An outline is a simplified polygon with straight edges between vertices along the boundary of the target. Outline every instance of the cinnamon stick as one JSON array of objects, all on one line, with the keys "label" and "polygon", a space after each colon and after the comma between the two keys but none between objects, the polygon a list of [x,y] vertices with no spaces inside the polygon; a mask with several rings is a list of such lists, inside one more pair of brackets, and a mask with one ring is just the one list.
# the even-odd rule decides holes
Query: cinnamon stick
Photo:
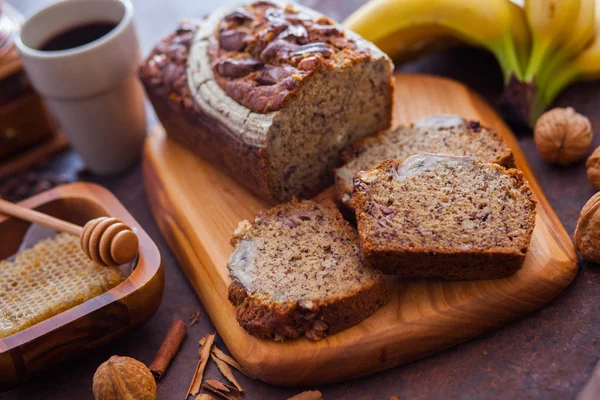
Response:
[{"label": "cinnamon stick", "polygon": [[207,364],[209,358],[216,334],[209,334],[200,340],[201,346],[199,351],[200,359],[197,365],[192,381],[185,397],[186,400],[190,394],[195,395],[199,392],[202,384],[203,374],[205,368]]},{"label": "cinnamon stick", "polygon": [[166,371],[171,361],[177,352],[187,333],[187,325],[181,320],[174,320],[160,347],[158,352],[149,367],[156,380],[160,380]]},{"label": "cinnamon stick", "polygon": [[233,358],[222,351],[215,345],[214,345],[212,350],[212,354],[217,358],[228,364],[230,366],[236,369],[243,374],[252,379],[256,379],[256,377],[244,368]]},{"label": "cinnamon stick", "polygon": [[228,400],[241,400],[241,392],[235,387],[227,385],[215,379],[207,379],[207,381],[202,385],[204,389],[208,390],[222,398]]},{"label": "cinnamon stick", "polygon": [[245,391],[244,390],[235,377],[229,365],[224,361],[215,356],[214,350],[211,354],[211,358],[221,372],[227,379],[230,382],[241,392]]}]

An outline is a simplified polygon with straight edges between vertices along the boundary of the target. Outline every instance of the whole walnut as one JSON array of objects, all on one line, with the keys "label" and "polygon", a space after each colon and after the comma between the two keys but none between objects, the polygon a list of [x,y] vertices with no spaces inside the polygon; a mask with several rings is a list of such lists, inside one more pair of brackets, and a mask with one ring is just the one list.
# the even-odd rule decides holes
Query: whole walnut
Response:
[{"label": "whole walnut", "polygon": [[94,375],[93,380],[93,392],[96,400],[127,400],[131,399],[140,400],[152,400],[156,399],[157,393],[156,383],[154,377],[148,368],[141,362],[129,357],[112,356],[109,360],[100,365]]},{"label": "whole walnut", "polygon": [[586,163],[587,171],[587,175],[588,179],[597,190],[600,190],[600,146],[594,150],[594,151],[587,160]]},{"label": "whole walnut", "polygon": [[555,108],[543,114],[538,120],[534,129],[534,140],[537,148],[542,158],[551,163],[555,163],[564,166],[582,159],[589,150],[592,144],[593,134],[590,122],[586,117],[575,112],[573,108]]},{"label": "whole walnut", "polygon": [[575,244],[584,259],[600,264],[600,191],[588,200],[581,211],[574,234]]}]

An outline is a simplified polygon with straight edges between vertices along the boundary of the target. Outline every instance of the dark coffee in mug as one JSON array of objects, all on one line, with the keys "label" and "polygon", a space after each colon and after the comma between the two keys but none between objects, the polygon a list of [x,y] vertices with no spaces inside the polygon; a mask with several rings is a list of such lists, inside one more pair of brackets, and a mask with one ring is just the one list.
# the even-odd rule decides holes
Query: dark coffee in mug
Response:
[{"label": "dark coffee in mug", "polygon": [[39,50],[46,51],[54,51],[71,49],[77,47],[87,44],[101,38],[113,30],[118,25],[113,22],[91,22],[85,24],[73,27],[55,35],[44,42],[39,48]]}]

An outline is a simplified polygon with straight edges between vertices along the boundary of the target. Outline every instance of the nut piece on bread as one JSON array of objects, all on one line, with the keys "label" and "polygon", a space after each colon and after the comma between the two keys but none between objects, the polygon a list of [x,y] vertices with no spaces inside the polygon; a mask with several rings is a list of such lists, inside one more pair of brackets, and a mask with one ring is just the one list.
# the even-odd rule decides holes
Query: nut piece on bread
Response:
[{"label": "nut piece on bread", "polygon": [[333,183],[333,168],[341,163],[340,152],[355,140],[388,128],[391,123],[393,92],[392,76],[393,65],[389,57],[372,44],[321,14],[300,5],[268,1],[259,1],[238,6],[224,6],[200,22],[184,24],[155,47],[140,69],[140,76],[160,120],[170,136],[198,155],[217,165],[260,197],[273,203],[288,201],[294,196],[305,198],[313,196]]},{"label": "nut piece on bread", "polygon": [[378,165],[375,169],[358,173],[354,185],[354,201],[360,238],[366,263],[386,273],[406,277],[433,277],[451,280],[493,279],[509,276],[522,267],[535,224],[535,202],[532,198],[532,193],[521,172],[515,169],[506,169],[496,164],[482,162],[473,157],[465,157],[429,154],[419,154],[408,158],[403,162],[388,160]]},{"label": "nut piece on bread", "polygon": [[384,276],[378,271],[365,266],[361,257],[357,233],[343,218],[333,202],[293,201],[274,208],[257,216],[254,223],[241,222],[231,242],[235,247],[227,265],[232,281],[229,288],[229,300],[237,307],[237,319],[241,326],[254,336],[278,340],[293,339],[303,335],[312,340],[317,340],[345,329],[361,321],[372,314],[389,300],[387,283]]},{"label": "nut piece on bread", "polygon": [[512,152],[497,132],[482,126],[476,121],[466,120],[456,115],[438,115],[425,118],[407,126],[401,126],[395,129],[384,132],[375,136],[359,140],[350,148],[345,151],[342,156],[346,164],[336,170],[335,177],[337,197],[344,204],[352,208],[353,179],[358,172],[373,168],[382,161],[390,159],[402,161],[408,157],[420,153],[435,153],[459,156],[474,156],[485,162],[496,163],[509,168],[514,166],[514,160]]}]

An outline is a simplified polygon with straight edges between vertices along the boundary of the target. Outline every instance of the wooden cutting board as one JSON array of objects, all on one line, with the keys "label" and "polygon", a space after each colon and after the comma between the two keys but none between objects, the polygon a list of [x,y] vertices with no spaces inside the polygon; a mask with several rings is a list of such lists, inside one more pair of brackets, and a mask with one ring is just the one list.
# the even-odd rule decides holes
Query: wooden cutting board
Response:
[{"label": "wooden cutting board", "polygon": [[523,269],[510,278],[489,281],[445,282],[436,280],[404,282],[393,279],[392,301],[360,324],[318,342],[300,339],[283,343],[261,340],[248,335],[236,322],[234,309],[227,299],[227,288],[230,282],[226,268],[226,262],[232,249],[228,241],[239,221],[252,218],[267,206],[221,172],[166,137],[162,127],[156,127],[148,139],[145,150],[144,174],[148,197],[156,220],[221,336],[234,357],[247,369],[266,382],[282,385],[313,385],[337,381],[379,371],[423,357],[462,342],[541,307],[567,287],[577,273],[577,258],[571,239],[552,209],[535,179],[515,137],[492,108],[479,97],[457,82],[432,76],[399,74],[396,78],[395,123],[408,122],[433,114],[452,113],[478,120],[500,132],[514,151],[517,164],[529,181],[538,203],[536,227]]}]

